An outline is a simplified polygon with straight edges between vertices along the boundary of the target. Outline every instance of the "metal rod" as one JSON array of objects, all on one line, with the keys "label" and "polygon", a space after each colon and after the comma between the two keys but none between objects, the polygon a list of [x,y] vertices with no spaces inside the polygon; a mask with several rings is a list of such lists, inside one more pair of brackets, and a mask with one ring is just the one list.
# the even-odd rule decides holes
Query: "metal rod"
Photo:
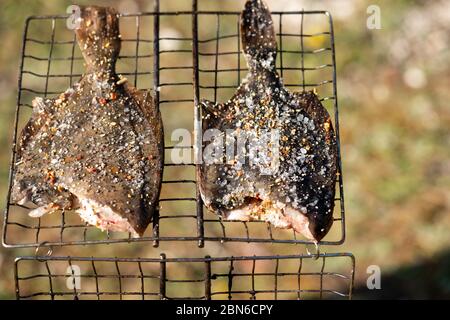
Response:
[{"label": "metal rod", "polygon": [[193,75],[194,97],[194,135],[195,133],[194,141],[195,145],[194,150],[195,155],[197,188],[196,189],[196,202],[197,224],[198,245],[200,248],[204,247],[204,228],[203,203],[198,185],[199,174],[202,148],[202,143],[201,138],[202,134],[201,123],[202,119],[199,101],[200,94],[199,83],[199,66],[198,35],[198,13],[197,15],[198,5],[197,0],[192,0],[192,28],[193,46],[192,50],[193,58]]},{"label": "metal rod", "polygon": [[344,243],[346,238],[345,217],[344,198],[343,178],[341,152],[340,138],[339,117],[339,113],[337,93],[337,75],[335,46],[334,35],[334,29],[333,22],[331,14],[328,11],[324,13],[329,17],[330,37],[332,52],[333,78],[333,92],[335,99],[334,98],[335,121],[335,131],[337,144],[338,156],[339,187],[341,202],[340,200],[341,218],[342,218],[341,225],[341,240],[337,242],[339,246]]},{"label": "metal rod", "polygon": [[[60,242],[56,242],[48,241],[44,246],[67,246],[90,245],[102,245],[107,244],[128,243],[145,242],[157,240],[166,242],[181,241],[199,241],[199,236],[161,236],[158,238],[151,237],[131,238],[128,237],[119,239],[97,240],[87,240],[85,233],[83,240]],[[312,241],[297,239],[298,240],[284,239],[259,238],[233,237],[223,236],[219,237],[204,237],[202,238],[204,242],[240,242],[286,244],[293,244],[312,245],[316,243]],[[12,244],[5,244],[4,247],[9,248],[35,248],[41,246],[37,241],[32,243]],[[319,245],[337,245],[337,241],[320,241]],[[53,228],[43,227],[34,227],[29,229],[51,229]],[[214,221],[222,225],[224,232],[226,227],[218,220]],[[86,231],[94,228],[90,226],[86,226]],[[82,228],[85,226],[78,226],[78,225],[71,228]],[[12,225],[20,225],[16,223],[8,223]],[[196,214],[196,220],[198,217]],[[239,223],[243,223],[240,220]]]},{"label": "metal rod", "polygon": [[205,256],[205,275],[204,279],[205,285],[205,299],[207,300],[211,300],[211,257],[209,256]]},{"label": "metal rod", "polygon": [[241,55],[241,32],[240,19],[238,19],[237,24],[237,46],[238,50],[236,51],[240,52],[237,54],[237,86],[239,86],[241,81],[241,75],[240,77],[241,71],[241,63],[240,59]]},{"label": "metal rod", "polygon": [[74,65],[75,55],[76,39],[76,35],[74,34],[72,42],[73,42],[72,45],[71,60],[70,71],[70,75],[69,86],[72,86],[73,84],[73,79],[75,76],[74,74],[73,76]]},{"label": "metal rod", "polygon": [[[154,6],[154,10],[155,14],[153,18],[154,20],[154,40],[153,49],[154,63],[153,67],[154,85],[154,100],[158,110],[160,110],[160,63],[159,59],[160,53],[159,39],[160,35],[160,0],[156,0]],[[155,248],[159,246],[160,214],[160,206],[159,201],[155,211],[154,209],[153,220],[153,238],[154,236],[153,245]],[[164,164],[164,151],[162,154],[163,159],[162,160]]]},{"label": "metal rod", "polygon": [[160,290],[159,294],[160,296],[160,300],[162,300],[166,299],[166,256],[163,252],[161,255],[160,253],[160,274],[159,279],[160,277]]},{"label": "metal rod", "polygon": [[48,274],[49,288],[50,292],[49,293],[52,301],[53,300],[54,300],[55,295],[54,297],[53,287],[52,276],[51,271],[48,264],[48,260],[47,259],[44,263]]},{"label": "metal rod", "polygon": [[65,210],[62,210],[61,214],[61,218],[60,235],[60,241],[63,242],[64,242],[63,238],[63,234],[65,227],[66,223],[65,222]]},{"label": "metal rod", "polygon": [[274,299],[277,300],[278,300],[278,280],[279,272],[278,274],[279,266],[279,259],[276,259],[276,262],[274,276]]},{"label": "metal rod", "polygon": [[350,258],[352,261],[352,265],[350,273],[349,286],[349,295],[348,295],[350,300],[352,299],[353,291],[354,281],[356,270],[356,265],[355,258],[352,254],[350,257]]},{"label": "metal rod", "polygon": [[301,276],[303,264],[303,259],[301,256],[299,259],[299,264],[297,280],[298,286],[298,300],[301,300]]},{"label": "metal rod", "polygon": [[23,37],[21,55],[21,60],[19,69],[18,82],[18,91],[16,101],[16,109],[14,117],[14,127],[13,140],[12,151],[10,160],[11,164],[9,172],[9,180],[8,178],[9,185],[7,193],[6,204],[3,227],[2,243],[5,247],[7,244],[7,230],[9,214],[10,202],[12,187],[14,171],[16,151],[16,143],[17,139],[19,115],[21,100],[21,95],[22,91],[20,89],[22,86],[23,78],[24,56],[26,48],[26,37],[31,19],[29,17],[25,23],[25,27],[23,33]]},{"label": "metal rod", "polygon": [[142,268],[142,265],[140,261],[138,263],[139,273],[140,271],[141,288],[141,294],[142,300],[145,300],[145,287],[144,276]]},{"label": "metal rod", "polygon": [[256,300],[255,282],[255,273],[256,261],[254,258],[252,261],[251,284],[251,289],[250,293],[251,295],[250,299],[252,300]]},{"label": "metal rod", "polygon": [[20,258],[16,258],[14,265],[14,270],[15,288],[16,300],[20,300],[20,290],[19,281],[18,264],[19,264],[21,260]]},{"label": "metal rod", "polygon": [[[195,11],[199,14],[204,15],[214,15],[218,14],[225,15],[231,15],[240,16],[241,11],[213,11],[215,10],[208,11],[202,10],[204,11]],[[57,19],[62,20],[66,20],[70,15],[65,14],[63,15],[38,15],[30,16],[30,19],[36,20]],[[159,13],[162,15],[172,16],[187,15],[191,15],[193,11],[166,11]],[[143,12],[139,13],[123,13],[118,16],[125,18],[128,17],[134,17],[138,15],[143,16],[152,16],[156,14],[153,12]],[[303,13],[303,11],[272,11],[271,14],[274,15],[298,15]],[[309,14],[313,15],[318,14],[329,14],[328,11],[322,10],[311,10],[309,11],[304,11],[305,14]]]},{"label": "metal rod", "polygon": [[325,266],[325,263],[326,261],[324,256],[322,259],[322,266],[320,272],[320,299],[323,299],[323,278]]},{"label": "metal rod", "polygon": [[52,55],[53,55],[55,36],[56,32],[55,25],[55,19],[52,19],[52,29],[51,42],[48,59],[46,79],[45,82],[45,86],[44,97],[47,97],[48,93],[49,77],[48,77],[50,73],[51,63]]},{"label": "metal rod", "polygon": [[[170,263],[174,262],[199,263],[205,262],[205,258],[167,258],[163,252],[159,258],[127,258],[87,257],[70,257],[74,261],[84,262],[83,261],[113,262],[117,261],[122,262],[134,262],[151,263],[162,262],[162,261]],[[298,255],[278,255],[256,256],[238,256],[212,257],[208,259],[212,262],[242,261],[263,260],[270,260],[277,259],[281,260],[298,259],[313,259],[317,257],[306,254],[302,254]],[[66,261],[69,257],[52,256],[23,256],[19,259],[24,260],[33,261],[37,260],[42,261]],[[319,258],[325,257],[330,258],[346,257],[350,258],[354,256],[350,253],[345,252],[343,253],[320,253]]]},{"label": "metal rod", "polygon": [[97,296],[97,300],[100,300],[100,294],[99,287],[98,274],[96,268],[95,263],[92,257],[92,261],[91,264],[94,274],[95,278],[96,292]]},{"label": "metal rod", "polygon": [[120,300],[123,300],[122,285],[122,278],[119,266],[119,263],[116,259],[115,264],[116,270],[118,277],[117,277],[119,285],[119,290]]},{"label": "metal rod", "polygon": [[279,31],[280,35],[279,35],[280,59],[280,71],[282,79],[284,75],[284,71],[283,54],[283,36],[281,35],[283,30],[282,17],[284,16],[280,15],[279,20]]},{"label": "metal rod", "polygon": [[[135,50],[136,54],[135,55],[135,68],[134,87],[137,88],[138,88],[138,75],[137,75],[139,67],[139,55],[140,35],[140,16],[136,16],[136,43]],[[158,17],[157,14],[156,17]]]},{"label": "metal rod", "polygon": [[234,260],[230,260],[229,270],[228,277],[228,300],[230,300],[232,299],[232,295],[233,277],[233,272],[234,268],[233,264]]},{"label": "metal rod", "polygon": [[217,36],[215,51],[215,68],[216,72],[214,74],[214,102],[217,102],[217,97],[218,91],[217,93],[218,85],[218,72],[217,72],[219,64],[219,47],[220,41],[219,37],[220,33],[220,15],[218,14],[216,20],[217,18],[216,25],[216,38]]}]

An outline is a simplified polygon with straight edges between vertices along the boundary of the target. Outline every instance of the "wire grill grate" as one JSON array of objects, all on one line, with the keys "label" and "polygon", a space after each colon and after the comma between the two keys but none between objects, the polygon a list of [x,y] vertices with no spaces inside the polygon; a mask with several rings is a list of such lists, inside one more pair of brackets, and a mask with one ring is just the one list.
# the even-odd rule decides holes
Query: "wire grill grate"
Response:
[{"label": "wire grill grate", "polygon": [[[13,203],[8,193],[3,236],[3,244],[8,247],[32,247],[150,241],[156,248],[160,241],[197,241],[201,248],[205,241],[277,243],[311,243],[291,231],[275,229],[263,222],[226,221],[205,210],[196,187],[195,166],[192,160],[181,164],[170,162],[171,153],[185,151],[193,156],[192,142],[184,144],[169,141],[175,129],[184,128],[194,132],[194,119],[199,120],[200,113],[196,106],[200,98],[219,101],[230,97],[245,74],[246,66],[241,53],[239,22],[240,12],[199,11],[195,0],[192,11],[178,12],[160,12],[158,0],[155,12],[121,15],[121,23],[123,46],[117,68],[119,73],[127,77],[130,83],[141,89],[152,89],[164,120],[166,140],[165,156],[166,160],[160,203],[160,211],[143,237],[136,239],[125,233],[102,233],[94,227],[85,225],[74,212],[57,213],[37,219],[26,216],[30,208]],[[272,12],[277,29],[279,50],[277,65],[286,85],[293,90],[316,89],[322,98],[323,103],[334,117],[337,136],[339,141],[339,130],[333,25],[330,13],[323,11],[302,11],[298,12]],[[83,61],[72,32],[65,27],[67,16],[30,17],[26,23],[23,40],[22,62],[20,68],[14,137],[14,147],[20,130],[31,113],[31,100],[36,96],[48,97],[61,93],[79,78],[83,71]],[[335,223],[330,234],[321,244],[328,245],[338,245],[343,243],[345,238],[345,217],[342,174],[339,157],[339,172],[334,216]],[[192,25],[191,33],[174,35],[167,32],[172,25]],[[13,149],[10,172],[10,186],[14,176],[15,154]],[[321,30],[310,31],[319,19]],[[206,25],[211,27],[201,29],[198,25]]]},{"label": "wire grill grate", "polygon": [[[48,257],[22,257],[15,260],[15,278],[17,299],[167,299],[189,299],[193,300],[208,299],[222,300],[243,299],[351,299],[353,283],[354,257],[350,254],[322,254],[317,257],[297,255],[287,256],[250,257],[202,258],[168,258],[163,254],[158,258],[151,259]],[[344,267],[345,272],[337,272],[328,265],[338,263]],[[179,269],[181,264],[184,272],[174,271]],[[336,260],[330,264],[330,259]]]}]

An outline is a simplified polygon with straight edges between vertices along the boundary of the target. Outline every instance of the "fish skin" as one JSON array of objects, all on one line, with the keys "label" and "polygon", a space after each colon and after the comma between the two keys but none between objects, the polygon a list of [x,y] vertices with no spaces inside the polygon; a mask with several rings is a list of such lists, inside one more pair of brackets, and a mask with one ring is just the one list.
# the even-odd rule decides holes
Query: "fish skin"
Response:
[{"label": "fish skin", "polygon": [[[119,15],[113,8],[91,7],[81,7],[81,23],[76,32],[78,43],[86,62],[86,72],[77,83],[57,98],[49,99],[36,98],[33,102],[33,111],[29,121],[23,130],[18,146],[12,193],[12,200],[16,202],[32,202],[41,209],[37,214],[58,210],[77,210],[83,220],[104,230],[129,232],[141,237],[157,209],[163,171],[164,143],[161,115],[149,91],[136,89],[130,86],[116,74],[115,66],[120,50]],[[86,219],[90,212],[94,220]]]},{"label": "fish skin", "polygon": [[243,49],[249,69],[248,74],[230,100],[220,104],[205,100],[201,100],[203,133],[211,129],[226,130],[240,128],[240,130],[258,132],[251,142],[257,141],[264,129],[279,129],[280,137],[279,143],[280,159],[278,170],[271,175],[261,174],[260,167],[250,164],[248,160],[240,167],[233,164],[208,164],[204,162],[198,168],[197,175],[200,182],[199,189],[206,207],[226,218],[241,220],[262,220],[267,221],[280,228],[292,228],[306,237],[316,242],[320,241],[328,232],[333,222],[333,214],[338,155],[336,138],[333,129],[330,116],[314,92],[289,92],[284,86],[276,70],[277,45],[271,14],[265,3],[260,0],[248,0],[241,16],[241,30]]}]

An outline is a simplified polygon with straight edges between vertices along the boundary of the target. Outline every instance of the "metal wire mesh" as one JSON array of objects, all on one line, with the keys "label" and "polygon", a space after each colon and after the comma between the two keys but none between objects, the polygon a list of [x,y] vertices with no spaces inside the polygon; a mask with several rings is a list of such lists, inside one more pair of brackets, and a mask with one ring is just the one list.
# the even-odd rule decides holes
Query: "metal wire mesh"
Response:
[{"label": "metal wire mesh", "polygon": [[[274,22],[277,27],[278,52],[277,67],[285,85],[292,90],[316,90],[321,98],[322,104],[333,114],[339,149],[339,124],[336,79],[335,55],[333,25],[331,15],[325,11],[301,11],[299,12],[272,12]],[[196,112],[195,117],[198,124],[201,120],[201,111],[198,103],[201,99],[205,98],[215,102],[222,102],[228,100],[233,94],[248,70],[241,50],[240,19],[240,12],[198,12],[195,0],[193,11],[199,13],[194,16],[193,25],[194,47],[194,79]],[[294,231],[281,233],[267,224],[255,221],[247,222],[228,220],[222,220],[215,216],[208,214],[203,219],[203,211],[199,210],[198,217],[204,230],[213,225],[217,228],[220,223],[222,235],[219,240],[226,241],[272,242],[283,243],[312,243],[298,238]],[[321,244],[334,245],[342,244],[345,239],[345,217],[343,183],[340,154],[339,150],[338,176],[336,183],[337,195],[335,200],[334,227],[335,239],[322,241]],[[325,30],[317,30],[312,33],[305,32],[305,21],[307,16],[321,19]],[[256,224],[263,224],[267,232],[260,231],[256,237],[250,234],[257,229]],[[239,228],[243,228],[241,233],[236,236],[227,235],[227,230]],[[290,24],[289,29],[295,32],[285,32],[283,27],[287,19]],[[305,46],[305,39],[308,39],[309,47]],[[318,44],[314,45],[314,39],[319,39]],[[205,236],[204,240],[209,240],[209,236]],[[209,28],[198,28],[204,25]],[[226,30],[236,30],[231,32]]]},{"label": "metal wire mesh", "polygon": [[[204,258],[168,258],[162,253],[160,258],[148,259],[52,257],[21,257],[15,260],[15,279],[17,299],[153,299],[189,299],[193,300],[204,299],[226,300],[239,299],[350,299],[352,294],[354,267],[354,257],[350,254],[323,254],[318,257],[296,255],[288,256]],[[336,272],[329,265],[330,259],[335,260],[332,265],[338,262],[346,272]],[[183,272],[179,272],[181,264]]]},{"label": "metal wire mesh", "polygon": [[[239,38],[239,12],[209,12],[197,10],[197,1],[193,0],[193,11],[179,12],[160,12],[158,0],[154,12],[120,16],[123,46],[117,68],[118,72],[127,77],[132,84],[141,89],[152,89],[163,117],[166,139],[170,139],[173,130],[182,127],[194,131],[193,117],[198,122],[200,113],[196,106],[201,97],[213,100],[227,99],[239,84],[246,70]],[[222,241],[280,243],[312,243],[299,237],[292,231],[275,229],[263,222],[225,221],[204,209],[196,184],[195,163],[172,163],[170,154],[182,150],[192,151],[192,144],[181,145],[166,141],[166,158],[159,212],[142,238],[134,239],[130,234],[118,233],[103,233],[94,227],[83,224],[75,212],[63,212],[36,219],[28,217],[29,208],[12,202],[9,193],[5,213],[3,242],[6,247],[28,247],[150,241],[157,247],[160,241],[197,241],[201,248],[205,241]],[[28,118],[31,111],[31,100],[36,96],[52,96],[62,92],[79,78],[83,71],[83,61],[72,32],[66,29],[66,16],[30,17],[26,23],[23,39],[22,62],[20,68],[13,151],[10,172],[10,186],[14,177],[15,163],[15,147],[20,129]],[[279,48],[278,67],[286,85],[294,90],[316,89],[324,104],[334,116],[336,133],[339,142],[339,131],[333,26],[331,16],[326,11],[302,11],[298,12],[272,12],[276,22]],[[345,241],[345,217],[342,173],[339,156],[339,170],[334,225],[329,236],[320,244],[339,245]],[[189,35],[165,35],[165,31],[170,24],[191,25],[192,29]],[[321,30],[308,33],[308,17],[322,18]],[[292,27],[292,21],[300,22],[297,27]],[[209,28],[198,28],[202,24]]]}]

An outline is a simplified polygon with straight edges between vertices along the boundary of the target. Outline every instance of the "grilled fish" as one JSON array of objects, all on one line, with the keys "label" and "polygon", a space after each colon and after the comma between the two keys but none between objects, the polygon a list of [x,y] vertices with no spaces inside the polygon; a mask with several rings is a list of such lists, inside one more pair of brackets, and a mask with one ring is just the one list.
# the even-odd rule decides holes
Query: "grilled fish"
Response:
[{"label": "grilled fish", "polygon": [[34,98],[31,118],[23,130],[18,146],[12,192],[12,200],[21,204],[32,202],[37,207],[28,214],[34,218],[58,210],[76,210],[84,221],[103,230],[130,232],[134,237],[141,236],[152,219],[157,206],[161,184],[163,165],[163,128],[160,114],[149,91],[139,90],[127,85],[126,79],[116,74],[115,66],[121,47],[118,12],[111,8],[91,6],[81,8],[80,26],[75,30],[77,41],[85,60],[86,71],[78,82],[55,99]]},{"label": "grilled fish", "polygon": [[[200,192],[206,207],[227,219],[244,221],[259,220],[268,222],[276,227],[293,229],[313,241],[318,242],[327,234],[333,222],[333,214],[338,153],[336,140],[330,116],[314,92],[289,92],[283,85],[282,80],[276,70],[277,43],[271,15],[265,3],[260,0],[248,0],[241,16],[241,30],[243,50],[249,69],[248,74],[230,100],[222,104],[201,100],[203,143],[203,157],[209,147],[215,150],[235,150],[235,157],[231,160],[222,153],[215,161],[203,162],[197,171]],[[204,138],[212,130],[221,131],[224,135],[216,139]],[[243,134],[245,144],[230,138],[226,132],[232,132],[234,136]],[[277,132],[276,139],[262,139],[268,132]],[[270,148],[269,152],[261,152],[261,142]],[[262,171],[269,166],[276,169],[269,172]],[[238,153],[242,148],[247,151]],[[212,141],[208,145],[204,141]]]}]

